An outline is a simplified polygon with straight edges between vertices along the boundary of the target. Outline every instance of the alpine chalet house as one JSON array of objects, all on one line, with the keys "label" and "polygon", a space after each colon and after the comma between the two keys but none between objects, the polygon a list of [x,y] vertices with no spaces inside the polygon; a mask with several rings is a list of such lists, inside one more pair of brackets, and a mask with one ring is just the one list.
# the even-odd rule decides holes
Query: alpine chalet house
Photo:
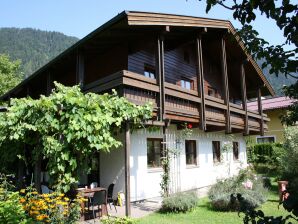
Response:
[{"label": "alpine chalet house", "polygon": [[[54,81],[70,86],[79,84],[84,92],[104,93],[114,89],[121,95],[136,104],[152,103],[154,108],[153,117],[149,124],[157,127],[155,132],[146,128],[131,132],[128,128],[123,138],[123,148],[114,150],[109,154],[100,153],[98,157],[93,158],[91,175],[82,175],[80,184],[86,185],[97,181],[100,186],[107,187],[110,183],[115,183],[114,193],[116,198],[118,192],[122,191],[130,195],[127,200],[135,201],[159,196],[161,191],[160,184],[162,171],[161,164],[162,151],[167,147],[179,151],[172,159],[170,192],[174,192],[202,188],[215,183],[217,179],[230,176],[246,165],[246,147],[244,136],[258,134],[262,135],[267,128],[268,117],[262,113],[261,95],[274,95],[274,92],[261,70],[251,56],[246,53],[243,43],[236,34],[235,29],[229,21],[186,16],[155,13],[124,11],[91,33],[34,73],[15,88],[1,97],[1,100],[30,96],[37,99],[41,94],[50,94]],[[228,156],[221,156],[224,144],[232,139],[233,149]],[[258,98],[258,111],[247,110],[247,100]],[[193,132],[189,135],[183,135],[185,123]]]}]

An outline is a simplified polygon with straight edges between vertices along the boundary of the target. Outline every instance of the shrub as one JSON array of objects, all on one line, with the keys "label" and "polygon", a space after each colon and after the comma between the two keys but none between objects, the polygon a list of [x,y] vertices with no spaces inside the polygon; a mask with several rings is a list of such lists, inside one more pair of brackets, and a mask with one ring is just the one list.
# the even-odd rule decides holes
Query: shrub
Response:
[{"label": "shrub", "polygon": [[22,206],[19,202],[20,198],[20,196],[18,192],[13,192],[14,187],[9,180],[10,176],[2,174],[0,174],[0,223],[18,224],[22,224],[33,223],[29,218],[27,218],[25,211]]},{"label": "shrub", "polygon": [[29,188],[20,190],[21,196],[19,201],[25,210],[27,215],[36,222],[43,223],[59,224],[61,223],[65,224],[70,223],[74,223],[79,220],[80,216],[80,208],[81,210],[80,204],[83,199],[79,197],[73,200],[71,200],[63,194],[55,192],[50,194],[39,194],[30,187]]},{"label": "shrub", "polygon": [[197,206],[198,200],[197,194],[194,192],[188,192],[186,193],[179,193],[172,195],[169,196],[163,199],[162,205],[161,212],[172,212],[176,213],[181,212],[185,212],[191,210],[195,207]]},{"label": "shrub", "polygon": [[[211,200],[211,204],[214,209],[220,211],[238,211],[240,207],[239,203],[236,199],[236,194],[241,194],[245,199],[249,207],[254,208],[258,206],[266,201],[266,190],[263,186],[263,182],[261,178],[257,178],[251,171],[243,171],[236,177],[234,177],[220,181],[216,184],[212,186],[208,193],[209,199]],[[243,186],[243,182],[245,182],[249,179],[252,183],[252,189],[248,189]]]},{"label": "shrub", "polygon": [[0,193],[0,223],[19,224],[23,224],[32,223],[34,222],[30,222],[30,219],[28,219],[22,206],[19,202],[20,198],[18,192],[8,192],[10,191],[5,192],[5,189],[1,188]]},{"label": "shrub", "polygon": [[105,218],[101,219],[101,223],[106,224],[132,224],[136,223],[135,220],[129,217],[124,217],[120,218],[114,217],[103,217]]},{"label": "shrub", "polygon": [[255,169],[258,173],[275,173],[280,170],[281,165],[282,161],[281,160],[286,151],[281,143],[263,143],[259,144],[255,144],[248,147],[248,162],[253,164]]},{"label": "shrub", "polygon": [[298,195],[298,128],[296,127],[290,127],[285,129],[284,138],[285,136],[285,141],[284,145],[285,149],[285,153],[282,157],[281,159],[282,173],[283,178],[289,181],[289,190]]}]

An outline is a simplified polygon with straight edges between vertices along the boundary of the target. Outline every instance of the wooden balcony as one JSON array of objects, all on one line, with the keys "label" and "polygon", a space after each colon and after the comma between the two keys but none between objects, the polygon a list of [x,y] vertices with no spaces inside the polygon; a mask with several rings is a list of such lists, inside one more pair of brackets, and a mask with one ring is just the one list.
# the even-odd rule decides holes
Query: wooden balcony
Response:
[{"label": "wooden balcony", "polygon": [[[157,112],[159,109],[159,97],[160,89],[157,80],[145,77],[139,74],[124,70],[123,70],[96,81],[85,86],[84,89],[87,92],[93,92],[100,93],[108,91],[112,89],[121,89],[120,93],[130,101],[138,105],[150,102],[153,104],[154,112],[154,116],[157,116]],[[165,83],[165,117],[174,121],[180,121],[198,123],[200,120],[199,109],[201,101],[197,91],[184,89],[179,86],[169,83]],[[207,127],[225,127],[226,124],[225,111],[227,107],[222,99],[209,96],[205,96],[205,114]],[[230,119],[232,129],[240,132],[244,130],[245,126],[245,111],[243,110],[241,105],[230,103]],[[248,111],[248,128],[251,133],[260,132],[261,124],[260,126],[261,116],[255,111]],[[266,122],[270,120],[263,113],[264,127],[265,131],[267,128]]]}]

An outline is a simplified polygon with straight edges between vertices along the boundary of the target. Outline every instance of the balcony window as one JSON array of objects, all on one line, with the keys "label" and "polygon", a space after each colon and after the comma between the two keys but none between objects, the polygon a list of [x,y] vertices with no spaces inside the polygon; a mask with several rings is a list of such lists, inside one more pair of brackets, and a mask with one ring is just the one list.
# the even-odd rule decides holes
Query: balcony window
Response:
[{"label": "balcony window", "polygon": [[156,78],[155,75],[155,68],[152,66],[145,64],[144,69],[144,76],[148,78],[154,79]]},{"label": "balcony window", "polygon": [[194,140],[186,140],[185,143],[185,148],[186,160],[186,164],[189,165],[197,165],[197,158],[196,145],[196,141]]},{"label": "balcony window", "polygon": [[239,160],[239,143],[237,142],[233,142],[233,156],[234,160]]},{"label": "balcony window", "polygon": [[186,79],[182,78],[180,82],[181,87],[189,90],[193,90],[194,89],[193,80]]},{"label": "balcony window", "polygon": [[147,139],[147,167],[150,168],[156,168],[161,167],[161,159],[163,155],[162,148],[162,139]]},{"label": "balcony window", "polygon": [[220,144],[220,141],[212,141],[213,158],[213,162],[216,163],[220,162],[221,160]]}]

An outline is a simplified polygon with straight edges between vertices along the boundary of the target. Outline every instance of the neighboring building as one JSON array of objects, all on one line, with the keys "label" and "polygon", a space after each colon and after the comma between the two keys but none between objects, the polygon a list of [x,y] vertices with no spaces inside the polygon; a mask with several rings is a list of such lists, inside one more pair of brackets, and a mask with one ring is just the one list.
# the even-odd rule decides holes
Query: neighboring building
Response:
[{"label": "neighboring building", "polygon": [[[268,122],[268,130],[265,134],[264,136],[256,136],[256,142],[258,143],[271,142],[283,142],[284,140],[283,134],[284,132],[284,126],[281,122],[280,116],[281,118],[281,116],[286,114],[287,109],[293,102],[293,100],[283,96],[284,97],[277,97],[265,99],[262,99],[262,108],[263,110],[267,115],[270,120],[270,122]],[[250,102],[246,105],[248,105],[248,109],[256,111],[258,110],[258,102],[254,101],[255,102]]]},{"label": "neighboring building", "polygon": [[[246,147],[244,135],[257,134],[267,130],[268,117],[264,113],[247,110],[247,98],[256,98],[261,99],[261,95],[273,95],[274,91],[258,66],[244,48],[243,44],[236,35],[236,31],[229,21],[165,14],[125,11],[97,29],[36,72],[15,88],[0,98],[0,100],[7,100],[11,97],[23,97],[27,95],[37,99],[41,94],[50,94],[54,80],[67,85],[81,84],[82,91],[100,93],[116,89],[120,95],[137,104],[153,102],[154,110],[151,125],[159,125],[159,131],[150,132],[146,129],[135,131],[123,138],[124,148],[117,150],[113,150],[110,154],[100,153],[97,162],[89,176],[82,175],[81,184],[97,180],[102,187],[115,181],[115,192],[130,190],[130,200],[140,200],[160,195],[161,167],[161,156],[165,147],[181,149],[181,153],[172,161],[171,178],[171,191],[196,189],[214,184],[218,178],[224,178],[234,174],[246,164]],[[229,169],[221,160],[222,145],[231,138],[227,134],[234,134],[233,151],[229,156],[231,162]],[[193,134],[184,139],[180,126],[186,122],[193,126]],[[128,154],[129,158],[125,163],[124,151]],[[126,176],[127,187],[124,185]],[[126,170],[128,175],[124,176]]]}]

